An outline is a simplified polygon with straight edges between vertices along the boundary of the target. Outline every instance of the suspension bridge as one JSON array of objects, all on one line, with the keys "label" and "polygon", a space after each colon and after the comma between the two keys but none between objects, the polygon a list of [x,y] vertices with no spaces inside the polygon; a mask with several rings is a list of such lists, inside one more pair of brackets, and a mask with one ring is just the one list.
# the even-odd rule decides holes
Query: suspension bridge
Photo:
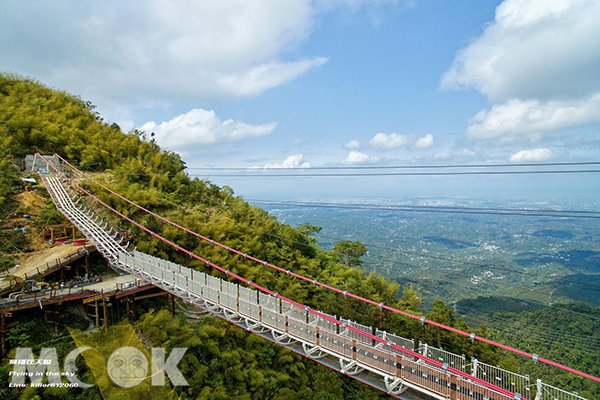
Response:
[{"label": "suspension bridge", "polygon": [[[211,262],[152,231],[111,207],[68,177],[75,173],[92,181],[119,198],[174,226],[235,254],[286,274],[386,310],[419,320],[423,324],[429,324],[489,344],[596,382],[600,379],[556,362],[450,327],[405,312],[325,284],[261,260],[196,233],[136,204],[92,179],[61,158],[61,164],[69,170],[66,175],[54,162],[46,162],[47,168],[39,173],[57,209],[89,239],[110,265],[176,296],[197,307],[208,311],[240,327],[398,398],[409,400],[424,397],[437,399],[476,400],[508,400],[519,399],[552,400],[587,400],[578,395],[544,383],[542,379],[533,380],[527,375],[522,375],[460,355],[381,330],[310,308],[261,286]],[[120,233],[101,219],[81,198],[103,206],[125,220],[165,243],[240,282],[239,284],[134,250],[130,252]]]}]

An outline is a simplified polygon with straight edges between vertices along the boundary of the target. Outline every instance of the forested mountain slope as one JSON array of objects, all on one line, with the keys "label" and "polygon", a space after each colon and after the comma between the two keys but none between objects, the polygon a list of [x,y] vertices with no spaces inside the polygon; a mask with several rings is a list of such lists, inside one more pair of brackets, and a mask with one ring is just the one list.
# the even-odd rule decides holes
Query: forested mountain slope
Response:
[{"label": "forested mountain slope", "polygon": [[[418,289],[405,288],[403,296],[399,296],[399,286],[373,274],[366,276],[360,271],[360,259],[351,255],[357,243],[343,243],[330,252],[323,251],[310,236],[319,228],[306,224],[297,228],[282,224],[263,210],[248,204],[228,187],[219,187],[206,180],[190,179],[184,172],[185,164],[177,154],[163,150],[143,132],[123,133],[116,124],[109,125],[95,112],[92,104],[67,93],[48,88],[33,80],[0,73],[0,206],[10,204],[19,176],[12,162],[34,152],[57,153],[76,166],[90,165],[95,177],[126,197],[194,231],[249,254],[277,265],[385,304],[417,313],[421,312]],[[221,399],[288,399],[383,398],[387,396],[218,319],[209,317],[198,322],[187,320],[181,315],[174,318],[166,311],[148,310],[135,325],[140,334],[155,347],[189,347],[180,368],[190,383],[190,387],[177,387],[180,398]],[[167,225],[107,193],[91,183],[85,183],[86,187],[119,211],[184,247],[207,259],[287,297],[315,308],[387,330],[406,337],[423,338],[432,345],[445,347],[455,353],[471,355],[471,341],[428,327],[422,331],[420,324],[337,295],[249,262]],[[6,399],[38,395],[44,398],[101,398],[97,389],[70,389],[44,389],[8,390],[6,361],[0,374],[0,394]],[[113,218],[112,222],[136,235],[136,245],[139,250],[208,272],[203,264],[188,259],[156,239]],[[437,301],[426,316],[431,319],[485,336],[485,329],[472,329],[450,309]],[[505,355],[477,341],[473,352],[477,358],[492,364],[503,362]],[[35,346],[51,338],[48,333],[12,341],[14,346]],[[67,338],[60,342],[59,358],[76,346]],[[149,398],[139,388],[139,397]]]}]

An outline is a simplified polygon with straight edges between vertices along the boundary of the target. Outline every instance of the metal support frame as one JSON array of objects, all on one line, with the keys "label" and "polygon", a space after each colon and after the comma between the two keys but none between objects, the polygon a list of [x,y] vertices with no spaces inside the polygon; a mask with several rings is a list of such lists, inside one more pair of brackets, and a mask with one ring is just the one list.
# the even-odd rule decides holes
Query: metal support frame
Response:
[{"label": "metal support frame", "polygon": [[351,375],[355,375],[363,371],[365,370],[363,369],[357,361],[353,360],[349,362],[347,362],[342,358],[339,359],[341,370],[344,374]]},{"label": "metal support frame", "polygon": [[319,359],[324,357],[328,354],[322,351],[320,346],[312,346],[312,348],[309,344],[305,343],[302,343],[302,347],[305,354],[309,357],[315,359]]},{"label": "metal support frame", "polygon": [[409,387],[404,385],[402,379],[395,377],[397,378],[391,378],[387,376],[384,379],[385,386],[389,394],[391,394],[396,395],[396,396],[401,394],[408,389],[408,388]]}]

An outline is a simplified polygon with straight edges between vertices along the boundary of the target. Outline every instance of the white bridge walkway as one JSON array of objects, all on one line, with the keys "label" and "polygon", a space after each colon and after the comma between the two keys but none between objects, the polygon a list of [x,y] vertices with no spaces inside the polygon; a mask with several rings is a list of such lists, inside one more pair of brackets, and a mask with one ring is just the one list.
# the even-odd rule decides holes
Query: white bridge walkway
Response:
[{"label": "white bridge walkway", "polygon": [[[146,281],[196,306],[204,309],[241,327],[334,369],[399,398],[412,400],[417,398],[405,391],[409,388],[434,399],[477,400],[510,400],[515,399],[558,400],[586,400],[581,397],[545,384],[540,380],[531,382],[529,377],[513,373],[475,360],[468,366],[466,358],[422,343],[415,349],[414,341],[350,321],[339,319],[343,324],[339,325],[284,300],[138,251],[130,252],[123,246],[117,232],[107,231],[108,226],[83,205],[71,190],[68,181],[51,174],[43,174],[43,180],[58,209],[91,241],[112,266]],[[443,368],[428,364],[427,359],[419,359],[399,350],[392,345],[415,351],[430,359],[443,363]],[[495,386],[496,390],[449,371],[450,366]],[[346,328],[349,326],[364,331],[365,335]],[[382,339],[385,343],[373,340],[372,334]],[[505,391],[513,393],[510,397]]]}]

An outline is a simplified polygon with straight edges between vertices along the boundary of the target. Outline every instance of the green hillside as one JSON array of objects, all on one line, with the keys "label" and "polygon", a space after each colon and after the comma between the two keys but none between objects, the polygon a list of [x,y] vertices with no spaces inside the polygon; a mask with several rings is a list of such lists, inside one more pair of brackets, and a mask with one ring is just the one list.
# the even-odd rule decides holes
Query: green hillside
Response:
[{"label": "green hillside", "polygon": [[[58,153],[73,164],[91,171],[95,177],[126,197],[186,227],[234,248],[288,269],[388,305],[421,313],[418,290],[406,287],[401,297],[400,286],[374,274],[366,275],[360,271],[360,256],[365,253],[358,244],[348,242],[338,245],[330,252],[322,250],[310,236],[319,228],[307,224],[296,228],[281,223],[262,209],[249,205],[229,187],[219,187],[207,180],[191,179],[184,172],[185,164],[177,154],[162,150],[146,133],[134,131],[124,134],[116,124],[109,125],[95,112],[93,104],[67,93],[48,88],[36,81],[4,73],[0,79],[0,206],[10,208],[12,198],[19,190],[18,174],[12,162],[35,152]],[[289,399],[388,398],[383,394],[216,318],[188,321],[182,314],[172,318],[157,302],[148,302],[135,326],[140,335],[154,347],[189,347],[182,363],[182,372],[189,378],[190,386],[176,389],[182,399]],[[478,342],[473,350],[470,341],[430,327],[422,331],[419,323],[337,295],[257,265],[177,230],[117,199],[90,183],[85,186],[113,207],[169,239],[225,268],[287,297],[315,308],[387,330],[406,337],[423,338],[432,345],[442,346],[458,354],[471,354],[488,363],[496,364],[505,358],[503,354]],[[8,389],[8,367],[5,359],[0,374],[0,396],[4,399],[29,398],[36,395],[46,399],[102,398],[98,389]],[[37,335],[30,333],[44,324],[32,314],[29,322],[11,333],[10,346],[36,346],[65,335],[55,343],[62,357],[76,346],[64,330],[56,336],[42,329]],[[106,214],[114,224],[136,235],[136,245],[139,250],[207,272],[205,265],[188,258],[154,238]],[[484,336],[486,328],[472,329],[442,302],[435,302],[426,317]],[[49,201],[45,214],[60,218]],[[74,315],[72,328],[86,329]],[[152,396],[139,390],[139,398]]]}]

